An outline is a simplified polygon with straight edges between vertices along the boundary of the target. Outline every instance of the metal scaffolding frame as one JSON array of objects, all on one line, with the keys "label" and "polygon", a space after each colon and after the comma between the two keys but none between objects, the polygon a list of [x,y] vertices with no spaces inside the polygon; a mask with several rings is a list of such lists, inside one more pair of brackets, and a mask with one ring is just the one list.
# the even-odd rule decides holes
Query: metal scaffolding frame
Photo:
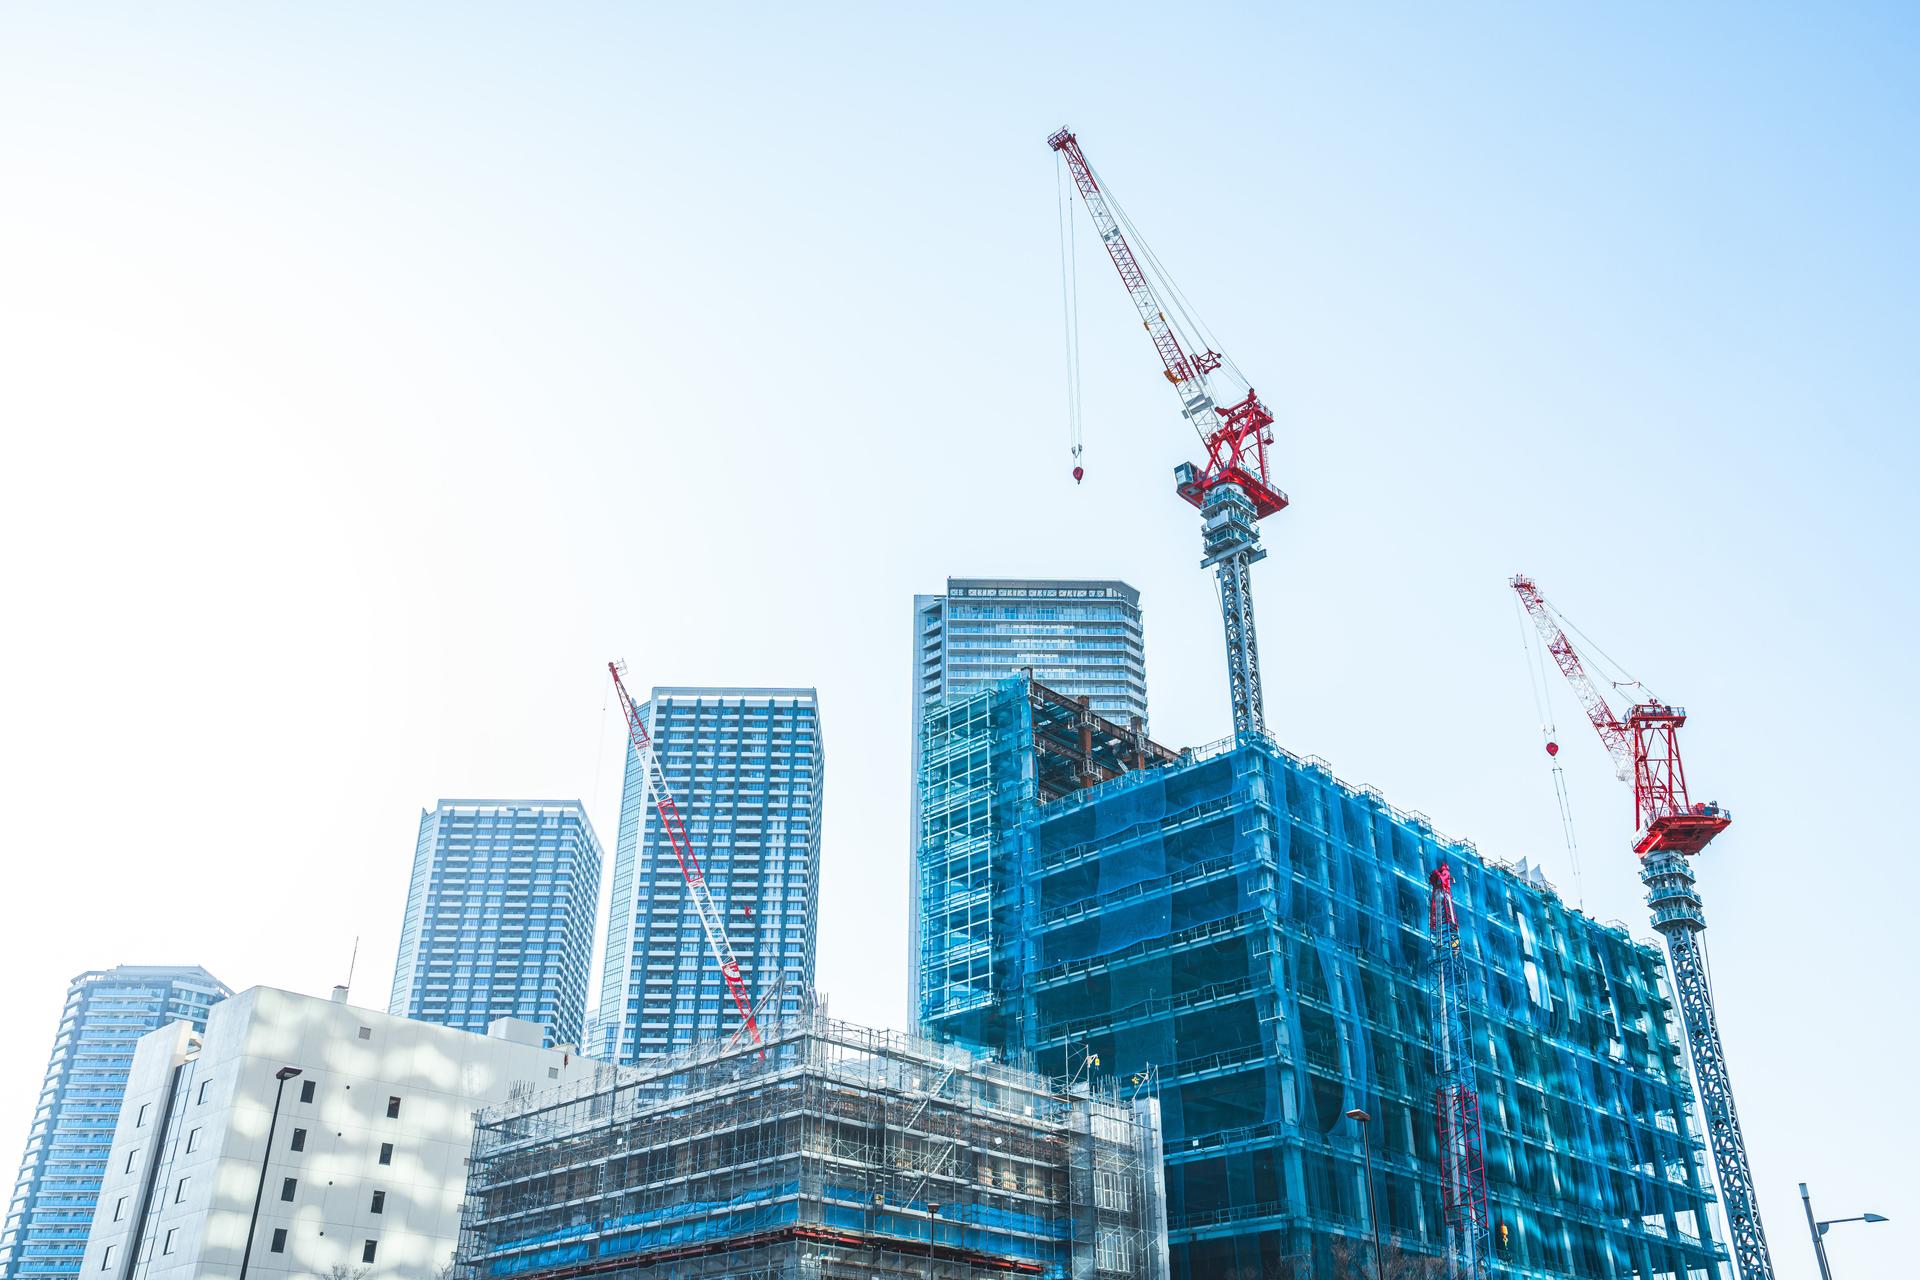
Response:
[{"label": "metal scaffolding frame", "polygon": [[482,1113],[476,1126],[457,1262],[466,1278],[610,1276],[784,1280],[890,1277],[948,1280],[1019,1276],[1081,1280],[1165,1280],[1165,1222],[1156,1102],[1080,1087],[1066,1095],[1044,1078],[958,1047],[809,1014],[768,1024],[763,1045],[707,1044],[655,1063],[606,1069],[574,1086],[520,1097]]},{"label": "metal scaffolding frame", "polygon": [[[1725,1274],[1725,1252],[1709,1219],[1714,1200],[1659,951],[1567,907],[1536,872],[1502,866],[1368,789],[1341,782],[1323,761],[1292,755],[1264,734],[1244,734],[1059,794],[1045,788],[1032,682],[1012,677],[989,689],[931,703],[922,717],[919,1017],[929,1033],[1068,1072],[1090,1064],[1121,1079],[1152,1071],[1163,1108],[1171,1271],[1181,1280],[1245,1272],[1331,1280],[1341,1251],[1363,1258],[1374,1250],[1363,1141],[1371,1141],[1382,1236],[1409,1268],[1445,1257],[1444,1168],[1435,1123],[1429,873],[1441,859],[1451,864],[1460,933],[1458,988],[1470,997],[1471,1081],[1480,1098],[1492,1274],[1610,1280],[1712,1280]],[[1366,1132],[1344,1116],[1353,1108],[1372,1116]]]}]

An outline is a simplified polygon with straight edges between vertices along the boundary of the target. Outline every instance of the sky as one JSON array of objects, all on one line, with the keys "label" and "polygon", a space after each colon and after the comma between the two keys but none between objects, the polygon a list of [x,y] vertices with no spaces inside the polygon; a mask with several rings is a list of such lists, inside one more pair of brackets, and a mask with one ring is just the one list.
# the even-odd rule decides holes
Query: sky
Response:
[{"label": "sky", "polygon": [[623,657],[633,684],[817,685],[827,753],[819,982],[837,1016],[896,1026],[903,1017],[912,597],[951,575],[1122,577],[1143,592],[1154,735],[1177,747],[1230,731],[1218,615],[1193,513],[1170,489],[1193,439],[1077,209],[1086,482],[1069,478],[1055,127],[1066,124],[1278,418],[1274,470],[1294,506],[1268,523],[1255,583],[1269,723],[1279,740],[1502,859],[1529,858],[1594,915],[1651,938],[1630,851],[1631,802],[1564,689],[1552,688],[1581,856],[1576,879],[1561,831],[1509,575],[1523,570],[1608,653],[1693,717],[1683,734],[1694,795],[1728,804],[1737,821],[1698,864],[1723,1033],[1779,1274],[1815,1274],[1796,1183],[1809,1183],[1821,1216],[1890,1215],[1829,1236],[1840,1280],[1895,1280],[1917,1250],[1912,917],[1920,890],[1905,806],[1914,769],[1915,429],[1920,413],[1920,13],[1908,6],[1240,6],[20,5],[0,9],[0,526],[7,624],[0,628],[0,965],[16,1003],[0,1059],[0,1161],[20,1149],[68,978],[117,963],[201,963],[227,982],[322,993],[351,974],[355,1002],[384,1008],[419,810],[443,796],[579,797],[612,847],[622,748],[604,663]]}]

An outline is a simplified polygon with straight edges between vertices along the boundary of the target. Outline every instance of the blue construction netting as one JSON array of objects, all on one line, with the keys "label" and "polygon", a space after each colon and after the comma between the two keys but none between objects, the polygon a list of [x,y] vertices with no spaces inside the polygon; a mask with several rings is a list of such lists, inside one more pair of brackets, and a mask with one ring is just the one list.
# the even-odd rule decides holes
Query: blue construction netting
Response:
[{"label": "blue construction netting", "polygon": [[[789,1182],[753,1189],[723,1201],[689,1201],[523,1239],[502,1241],[489,1247],[489,1274],[508,1275],[541,1270],[592,1256],[605,1257],[725,1238],[799,1221],[798,1182]],[[597,1238],[525,1252],[531,1246],[554,1240],[584,1236]]]},{"label": "blue construction netting", "polygon": [[[1344,1113],[1368,1111],[1385,1228],[1408,1251],[1441,1253],[1430,1031],[1427,874],[1444,858],[1454,870],[1500,1272],[1585,1277],[1667,1273],[1714,1280],[1725,1261],[1707,1223],[1710,1194],[1658,950],[1568,908],[1545,884],[1492,864],[1410,815],[1259,738],[1042,804],[1020,787],[1031,743],[1001,721],[1023,714],[1026,693],[1017,680],[990,692],[970,776],[983,794],[1022,796],[991,825],[991,970],[972,982],[983,998],[955,1017],[929,1001],[920,1010],[930,1030],[1068,1071],[1092,1060],[1119,1079],[1152,1071],[1162,1100],[1176,1278],[1278,1266],[1323,1249],[1328,1231],[1367,1240],[1359,1128]],[[949,888],[923,875],[923,902]]]}]

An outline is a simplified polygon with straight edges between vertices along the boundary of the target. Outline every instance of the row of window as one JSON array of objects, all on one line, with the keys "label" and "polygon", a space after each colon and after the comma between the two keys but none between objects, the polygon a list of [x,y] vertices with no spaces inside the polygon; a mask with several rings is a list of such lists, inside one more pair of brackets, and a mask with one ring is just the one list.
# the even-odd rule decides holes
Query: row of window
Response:
[{"label": "row of window", "polygon": [[[274,1228],[269,1247],[271,1253],[285,1253],[288,1234],[288,1228]],[[378,1243],[376,1239],[365,1239],[363,1243],[362,1262],[370,1264],[376,1260]],[[375,1192],[376,1202],[385,1193]],[[375,1212],[382,1211],[376,1206]],[[168,1233],[170,1240],[173,1233]]]}]

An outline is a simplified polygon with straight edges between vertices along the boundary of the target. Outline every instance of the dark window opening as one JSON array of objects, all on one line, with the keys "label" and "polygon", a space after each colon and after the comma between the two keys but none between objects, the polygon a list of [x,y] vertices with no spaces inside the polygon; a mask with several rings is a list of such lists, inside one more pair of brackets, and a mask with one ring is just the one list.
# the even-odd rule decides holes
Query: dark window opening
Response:
[{"label": "dark window opening", "polygon": [[401,1099],[397,1096],[390,1096],[388,1100],[386,1113],[388,1118],[398,1118],[400,1113]]},{"label": "dark window opening", "polygon": [[382,1143],[380,1149],[379,1164],[384,1165],[390,1165],[392,1162],[393,1148],[393,1143]]},{"label": "dark window opening", "polygon": [[287,1237],[287,1228],[274,1228],[269,1251],[276,1253],[284,1253]]},{"label": "dark window opening", "polygon": [[303,1128],[294,1128],[290,1145],[292,1151],[303,1151],[306,1144],[307,1130]]},{"label": "dark window opening", "polygon": [[377,1241],[370,1239],[364,1242],[362,1258],[363,1263],[372,1263],[375,1259],[377,1247]]},{"label": "dark window opening", "polygon": [[386,1195],[385,1190],[373,1190],[370,1211],[375,1214],[383,1214]]},{"label": "dark window opening", "polygon": [[311,1103],[314,1099],[316,1084],[311,1078],[302,1082],[299,1100],[303,1103]]},{"label": "dark window opening", "polygon": [[294,1201],[298,1183],[295,1177],[285,1177],[283,1181],[280,1198],[283,1201],[289,1202]]}]

